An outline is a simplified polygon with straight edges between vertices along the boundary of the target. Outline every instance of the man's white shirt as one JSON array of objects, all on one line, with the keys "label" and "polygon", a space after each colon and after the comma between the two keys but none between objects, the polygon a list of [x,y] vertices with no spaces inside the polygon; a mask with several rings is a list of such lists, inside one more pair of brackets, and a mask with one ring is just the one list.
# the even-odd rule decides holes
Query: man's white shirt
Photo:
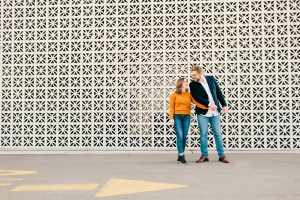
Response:
[{"label": "man's white shirt", "polygon": [[[204,77],[204,82],[201,82],[200,80],[200,82],[204,88],[208,96],[210,104],[208,105],[215,105],[212,95],[211,91],[210,90],[209,86],[206,80],[205,75]],[[207,117],[218,116],[219,114],[218,110],[217,109],[213,111],[209,109],[208,108],[208,112],[204,115],[203,116]]]}]

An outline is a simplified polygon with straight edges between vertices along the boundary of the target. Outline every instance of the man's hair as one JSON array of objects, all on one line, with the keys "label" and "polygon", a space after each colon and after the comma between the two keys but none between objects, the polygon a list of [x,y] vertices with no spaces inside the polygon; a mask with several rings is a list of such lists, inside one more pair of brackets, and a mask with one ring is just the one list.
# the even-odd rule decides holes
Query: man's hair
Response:
[{"label": "man's hair", "polygon": [[193,65],[190,70],[191,71],[195,71],[199,73],[203,73],[204,69],[203,71],[203,68],[198,65]]}]

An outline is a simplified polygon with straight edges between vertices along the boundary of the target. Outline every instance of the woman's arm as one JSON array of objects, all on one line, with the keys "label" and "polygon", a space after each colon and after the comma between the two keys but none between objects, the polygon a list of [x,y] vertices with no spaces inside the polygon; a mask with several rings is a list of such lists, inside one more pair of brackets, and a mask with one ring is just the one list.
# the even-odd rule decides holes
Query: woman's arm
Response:
[{"label": "woman's arm", "polygon": [[191,98],[193,103],[194,104],[198,107],[202,109],[208,109],[208,107],[206,107],[198,102],[194,100],[194,99],[191,94]]},{"label": "woman's arm", "polygon": [[175,95],[177,94],[173,93],[170,97],[170,104],[169,102],[170,106],[170,110],[169,115],[170,120],[173,120],[174,116],[175,108],[175,102],[176,96]]}]

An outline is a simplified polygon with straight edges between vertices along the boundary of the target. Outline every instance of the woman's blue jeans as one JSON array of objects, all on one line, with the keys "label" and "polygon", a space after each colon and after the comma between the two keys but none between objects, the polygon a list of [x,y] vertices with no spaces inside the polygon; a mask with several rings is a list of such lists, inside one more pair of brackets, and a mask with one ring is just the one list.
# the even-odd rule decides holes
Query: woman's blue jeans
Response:
[{"label": "woman's blue jeans", "polygon": [[186,142],[189,129],[190,123],[190,115],[182,114],[175,114],[174,117],[174,127],[176,134],[177,140],[176,138],[178,152],[179,154],[183,154],[185,150]]}]

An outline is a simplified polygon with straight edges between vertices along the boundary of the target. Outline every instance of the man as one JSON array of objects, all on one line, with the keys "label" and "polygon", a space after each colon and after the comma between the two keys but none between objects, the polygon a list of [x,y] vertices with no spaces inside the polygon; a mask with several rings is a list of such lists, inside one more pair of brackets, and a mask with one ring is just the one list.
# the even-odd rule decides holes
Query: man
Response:
[{"label": "man", "polygon": [[[195,112],[197,115],[198,126],[200,130],[200,135],[201,157],[195,162],[198,163],[209,162],[208,155],[208,124],[210,123],[214,137],[217,151],[219,157],[219,161],[225,163],[229,163],[224,154],[223,142],[222,140],[221,121],[220,117],[221,109],[225,114],[229,112],[228,111],[227,104],[219,86],[217,82],[213,76],[209,75],[204,75],[204,70],[198,65],[196,65],[191,68],[191,76],[193,80],[189,85],[191,94],[194,100],[203,105],[209,109],[205,109],[197,107],[195,108]],[[221,103],[222,109],[220,106]]]}]

